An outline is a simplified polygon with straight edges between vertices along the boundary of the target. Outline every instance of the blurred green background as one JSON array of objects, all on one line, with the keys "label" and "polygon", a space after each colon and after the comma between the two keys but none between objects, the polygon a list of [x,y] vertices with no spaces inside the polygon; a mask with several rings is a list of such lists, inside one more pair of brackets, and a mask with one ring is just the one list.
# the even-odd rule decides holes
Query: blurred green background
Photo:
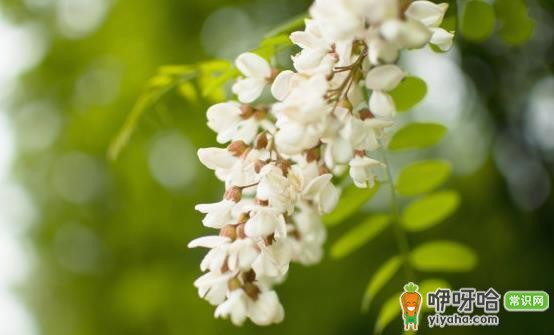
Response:
[{"label": "blurred green background", "polygon": [[[210,58],[233,58],[240,52],[255,47],[262,36],[278,24],[307,10],[309,0],[0,0],[0,158],[0,212],[0,276],[0,335],[203,334],[371,334],[379,305],[404,284],[403,278],[396,278],[377,298],[368,314],[360,314],[361,297],[375,268],[397,251],[391,231],[347,258],[336,262],[327,256],[321,264],[306,268],[293,264],[287,281],[277,288],[286,312],[285,323],[263,329],[249,324],[241,328],[213,318],[213,307],[198,297],[192,283],[200,274],[199,263],[205,251],[185,249],[188,241],[207,232],[193,208],[195,203],[217,201],[223,189],[211,172],[196,162],[196,148],[215,145],[215,136],[205,125],[205,111],[210,101],[186,102],[176,90],[169,93],[141,119],[138,129],[116,162],[106,159],[106,150],[146,83],[160,65],[192,63]],[[401,60],[411,72],[425,79],[430,87],[426,100],[404,119],[433,120],[449,126],[449,136],[437,149],[392,157],[397,167],[421,157],[445,157],[453,162],[455,174],[449,186],[461,191],[463,203],[457,214],[439,227],[409,236],[411,245],[437,238],[457,240],[475,248],[481,257],[479,267],[471,273],[442,276],[454,287],[496,288],[500,293],[515,288],[554,291],[554,197],[551,190],[554,171],[554,149],[553,2],[528,0],[529,13],[535,24],[532,39],[516,47],[496,36],[480,43],[468,42],[458,35],[455,49],[446,54],[435,54],[428,50],[407,53]],[[422,329],[421,334],[554,334],[553,311],[542,313],[500,313],[500,328],[476,328]],[[329,230],[328,246],[357,221],[357,217]],[[386,211],[386,199],[379,195],[364,212]],[[387,329],[385,334],[398,334],[400,318]]]}]

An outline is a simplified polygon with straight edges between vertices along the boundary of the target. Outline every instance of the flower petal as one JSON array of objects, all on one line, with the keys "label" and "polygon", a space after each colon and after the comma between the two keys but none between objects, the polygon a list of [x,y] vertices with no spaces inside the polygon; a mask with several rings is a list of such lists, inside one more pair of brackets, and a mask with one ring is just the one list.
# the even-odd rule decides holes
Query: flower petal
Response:
[{"label": "flower petal", "polygon": [[246,103],[250,103],[256,100],[261,94],[266,84],[266,79],[252,77],[248,78],[238,79],[235,83],[232,88],[233,93],[237,94],[239,101]]},{"label": "flower petal", "polygon": [[438,27],[442,21],[445,14],[448,8],[448,4],[446,3],[436,4],[432,2],[423,0],[419,0],[411,3],[405,13],[406,16],[412,19],[417,20],[430,27]]},{"label": "flower petal", "polygon": [[247,77],[253,78],[264,79],[269,78],[271,74],[271,68],[267,61],[261,57],[253,53],[243,53],[236,58],[235,64],[241,73]]},{"label": "flower petal", "polygon": [[381,91],[373,91],[369,101],[369,105],[371,112],[377,116],[384,118],[389,119],[393,117],[395,112],[395,105],[393,100],[391,96]]},{"label": "flower petal", "polygon": [[205,236],[197,238],[191,241],[187,246],[189,248],[203,247],[208,248],[214,248],[231,240],[227,237],[214,235],[212,236]]},{"label": "flower petal", "polygon": [[452,47],[454,35],[451,33],[441,28],[430,28],[433,33],[433,34],[431,38],[430,43],[435,45],[439,47],[442,51],[446,51],[450,49]]},{"label": "flower petal", "polygon": [[287,70],[279,73],[272,84],[271,91],[273,95],[277,100],[282,101],[287,97],[290,91],[291,87],[291,83],[293,79],[296,74],[293,71]]},{"label": "flower petal", "polygon": [[372,90],[390,91],[394,89],[400,82],[404,78],[405,74],[401,68],[396,65],[385,65],[376,67],[369,71],[366,78],[366,87]]}]

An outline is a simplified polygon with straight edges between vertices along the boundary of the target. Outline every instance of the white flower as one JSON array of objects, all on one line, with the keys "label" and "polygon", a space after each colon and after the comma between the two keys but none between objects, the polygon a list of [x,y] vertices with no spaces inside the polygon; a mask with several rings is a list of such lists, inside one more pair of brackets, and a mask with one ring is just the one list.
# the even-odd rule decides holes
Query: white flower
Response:
[{"label": "white flower", "polygon": [[265,86],[270,80],[272,69],[265,59],[253,53],[243,53],[236,59],[235,64],[238,69],[246,77],[238,79],[232,88],[233,93],[237,94],[240,101],[244,103],[250,103],[256,100],[261,94]]},{"label": "white flower", "polygon": [[314,264],[320,261],[323,255],[323,244],[326,239],[326,230],[321,221],[321,217],[316,209],[303,202],[300,206],[300,210],[293,217],[295,224],[296,234],[297,238],[292,238],[289,240],[291,244],[293,253],[292,258],[301,264],[308,265]]},{"label": "white flower", "polygon": [[332,174],[325,174],[320,176],[313,179],[306,187],[303,193],[303,197],[306,199],[311,200],[318,206],[320,213],[328,213],[333,210],[338,202],[338,200],[340,193],[336,188],[331,182]]},{"label": "white flower", "polygon": [[260,248],[261,252],[253,263],[251,268],[255,271],[257,280],[258,279],[266,277],[271,278],[280,278],[287,273],[291,259],[291,249],[290,242],[285,239],[275,240],[271,245],[266,245],[265,242],[258,243],[258,247]]},{"label": "white flower", "polygon": [[194,286],[198,288],[199,295],[204,298],[213,305],[218,305],[225,301],[226,296],[228,289],[228,282],[235,274],[231,272],[224,273],[224,274],[217,272],[210,271],[200,277],[194,282]]},{"label": "white flower", "polygon": [[251,268],[253,262],[256,258],[258,254],[258,251],[254,241],[248,238],[238,239],[229,245],[228,254],[228,266],[231,271],[240,270],[247,270]]},{"label": "white flower", "polygon": [[375,175],[373,169],[377,167],[383,166],[383,164],[376,160],[372,159],[368,157],[361,157],[357,156],[350,161],[350,175],[352,179],[356,186],[362,188],[373,187],[375,182]]},{"label": "white flower", "polygon": [[370,38],[368,42],[368,56],[369,60],[372,65],[378,65],[382,63],[394,63],[398,59],[399,55],[399,51],[398,47],[391,43],[385,41],[379,36],[375,36],[377,37]]},{"label": "white flower", "polygon": [[285,100],[290,93],[298,84],[300,80],[304,80],[305,78],[290,70],[286,70],[279,73],[276,77],[272,85],[271,90],[272,94],[277,100],[281,101]]},{"label": "white flower", "polygon": [[[276,103],[273,108],[273,112],[277,115],[280,120],[284,117],[288,120],[304,124],[318,122],[333,110],[329,104],[325,101],[324,96],[329,88],[329,84],[325,76],[321,75],[311,76],[308,80],[300,81],[293,91],[287,97],[283,102]],[[278,121],[277,126],[281,126]]]},{"label": "white flower", "polygon": [[246,235],[253,238],[258,237],[266,237],[272,234],[281,237],[286,237],[286,225],[285,220],[281,212],[272,207],[262,206],[256,206],[251,212],[251,216],[245,226],[245,231]]},{"label": "white flower", "polygon": [[324,155],[325,164],[329,167],[334,167],[338,165],[346,164],[352,157],[353,148],[350,142],[345,138],[337,134],[338,135],[330,139],[324,139],[323,142],[326,143]]},{"label": "white flower", "polygon": [[391,119],[394,115],[396,111],[396,107],[392,98],[389,94],[381,91],[373,91],[370,98],[369,103],[369,107],[371,112],[375,115],[379,117],[387,119]]},{"label": "white flower", "polygon": [[253,141],[257,134],[260,123],[256,118],[252,117],[243,118],[239,103],[234,102],[227,102],[214,105],[209,108],[207,112],[208,122],[208,126],[213,130],[218,133],[217,140],[220,143],[225,143],[230,141],[241,140],[247,143],[249,143]]},{"label": "white flower", "polygon": [[197,238],[188,243],[188,247],[191,248],[201,247],[210,248],[214,248],[224,244],[230,241],[230,239],[226,237],[222,236],[205,236],[203,237]]},{"label": "white flower", "polygon": [[[314,20],[306,20],[306,27],[304,31],[293,32],[290,36],[292,42],[302,48],[301,52],[292,57],[294,67],[300,72],[309,72],[319,68],[325,57],[333,57],[328,54],[331,50],[331,44],[329,41],[322,37],[318,22]],[[331,58],[330,61],[334,61]]]},{"label": "white flower", "polygon": [[275,291],[263,291],[257,295],[257,299],[250,302],[248,310],[248,316],[255,324],[260,325],[268,325],[281,322],[284,317],[284,310],[281,304]]},{"label": "white flower", "polygon": [[233,201],[225,199],[219,202],[208,204],[199,204],[195,206],[195,209],[202,213],[207,214],[202,221],[204,226],[212,228],[222,228],[224,225],[229,224],[232,218],[231,213],[233,208],[235,204]]},{"label": "white flower", "polygon": [[248,298],[242,289],[236,289],[230,293],[228,299],[217,307],[214,313],[215,317],[230,318],[233,324],[241,326],[247,318],[248,304]]},{"label": "white flower", "polygon": [[430,28],[433,33],[432,37],[431,38],[430,43],[435,45],[439,47],[442,51],[446,51],[450,49],[452,47],[453,43],[454,34],[451,33],[441,28],[437,28],[431,27],[433,28]]},{"label": "white flower", "polygon": [[446,12],[448,8],[448,4],[446,3],[436,4],[432,2],[423,0],[416,0],[418,1],[413,1],[405,12],[405,15],[410,18],[421,22],[425,25],[429,27],[438,27],[441,23]]},{"label": "white flower", "polygon": [[353,117],[348,121],[342,131],[343,136],[349,140],[353,149],[356,150],[364,150],[374,151],[379,148],[378,140],[382,135],[384,129],[393,125],[392,121],[384,119],[370,118],[363,120]]},{"label": "white flower", "polygon": [[372,90],[386,91],[387,92],[392,90],[398,86],[398,85],[405,76],[404,72],[401,68],[396,65],[385,65],[376,67],[370,70],[366,77],[366,87]]},{"label": "white flower", "polygon": [[451,48],[454,35],[451,33],[439,27],[448,8],[448,3],[435,4],[429,1],[419,0],[413,2],[408,8],[405,13],[408,18],[419,21],[428,27],[432,34],[430,39],[430,43],[438,46],[441,50],[445,51]]},{"label": "white flower", "polygon": [[323,36],[328,39],[334,41],[338,41],[351,40],[363,33],[364,25],[364,18],[354,11],[357,8],[349,8],[344,0],[316,0],[310,9],[310,14],[316,21],[320,23],[320,27],[322,31]]},{"label": "white flower", "polygon": [[282,118],[279,123],[280,128],[275,135],[275,141],[278,151],[287,155],[294,155],[299,154],[303,151],[314,147],[318,144],[326,128],[327,119],[325,118],[318,123],[306,125],[283,118]]},{"label": "white flower", "polygon": [[283,174],[281,169],[273,164],[265,165],[260,172],[260,180],[257,189],[256,196],[258,199],[268,201],[268,205],[281,212],[291,213],[294,209],[295,200],[296,196],[289,180]]},{"label": "white flower", "polygon": [[197,151],[198,157],[202,164],[203,164],[208,168],[215,171],[216,176],[223,181],[225,180],[238,159],[232,155],[233,154],[226,149],[220,148],[202,148]]},{"label": "white flower", "polygon": [[409,49],[421,48],[427,43],[428,43],[431,37],[431,32],[424,24],[419,21],[410,19],[403,21],[395,19],[387,21],[382,25],[380,31],[385,39],[399,47]]}]

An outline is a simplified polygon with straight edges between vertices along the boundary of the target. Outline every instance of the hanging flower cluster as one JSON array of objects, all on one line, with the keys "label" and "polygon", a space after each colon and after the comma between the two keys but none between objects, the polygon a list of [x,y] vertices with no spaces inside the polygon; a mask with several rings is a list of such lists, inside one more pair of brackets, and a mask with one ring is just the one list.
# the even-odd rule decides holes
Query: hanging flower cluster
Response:
[{"label": "hanging flower cluster", "polygon": [[[442,49],[450,48],[453,35],[439,27],[448,5],[424,1],[362,0],[316,0],[310,10],[312,19],[306,20],[306,30],[292,33],[290,39],[303,50],[292,57],[295,70],[280,71],[271,67],[266,60],[253,53],[241,54],[234,63],[242,75],[231,88],[239,100],[215,104],[207,112],[208,126],[217,133],[217,141],[227,148],[205,148],[198,151],[199,160],[225,183],[226,191],[221,202],[197,205],[196,209],[205,214],[203,225],[220,231],[217,235],[201,237],[190,242],[189,247],[202,247],[210,249],[201,264],[201,270],[207,272],[194,282],[200,295],[215,306],[215,317],[229,318],[238,326],[248,319],[261,326],[283,321],[284,310],[273,287],[285,279],[291,260],[309,265],[318,262],[322,257],[326,232],[321,220],[322,214],[332,211],[341,195],[332,182],[332,177],[342,175],[348,170],[353,182],[359,187],[373,187],[375,171],[384,165],[370,156],[378,149],[387,128],[393,125],[395,105],[389,94],[407,74],[395,64],[402,49],[420,48],[431,42]],[[273,102],[267,105],[259,101],[266,87],[270,87]]]}]

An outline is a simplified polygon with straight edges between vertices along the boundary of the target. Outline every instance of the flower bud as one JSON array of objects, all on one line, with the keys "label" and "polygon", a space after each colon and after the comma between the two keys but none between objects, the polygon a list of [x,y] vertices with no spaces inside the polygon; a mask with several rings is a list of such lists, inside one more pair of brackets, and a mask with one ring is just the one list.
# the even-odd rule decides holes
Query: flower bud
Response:
[{"label": "flower bud", "polygon": [[291,167],[290,162],[287,160],[279,160],[276,164],[276,166],[280,168],[282,172],[285,177],[287,176],[289,171]]},{"label": "flower bud", "polygon": [[327,167],[326,165],[321,165],[319,168],[319,175],[323,175],[329,173],[330,173],[330,171]]},{"label": "flower bud", "polygon": [[353,153],[354,157],[365,157],[365,151],[363,150],[354,150]]},{"label": "flower bud", "polygon": [[240,288],[241,286],[240,280],[236,278],[231,278],[233,279],[229,280],[228,285],[229,291],[233,291]]},{"label": "flower bud", "polygon": [[241,118],[246,119],[250,118],[253,114],[254,113],[254,109],[251,105],[247,104],[242,104],[240,107],[241,114],[240,112],[240,114]]},{"label": "flower bud", "polygon": [[243,278],[243,282],[247,283],[252,282],[254,282],[256,279],[256,275],[255,271],[251,269],[247,272],[245,272],[242,274]]},{"label": "flower bud", "polygon": [[250,217],[249,213],[245,212],[244,212],[242,213],[241,213],[238,219],[237,224],[242,224],[247,222]]},{"label": "flower bud", "polygon": [[314,148],[313,148],[306,151],[306,159],[308,163],[315,161],[318,161],[321,157],[321,151],[319,146]]},{"label": "flower bud", "polygon": [[264,200],[262,199],[256,198],[256,204],[260,205],[261,206],[267,206],[269,205],[269,201],[268,200]]},{"label": "flower bud", "polygon": [[268,112],[268,108],[266,107],[258,107],[254,109],[254,113],[253,115],[256,120],[261,120],[265,118]]},{"label": "flower bud", "polygon": [[241,200],[242,196],[242,191],[240,187],[234,186],[230,188],[225,192],[224,197],[226,200],[230,200],[236,203],[237,203]]},{"label": "flower bud", "polygon": [[258,296],[259,295],[261,291],[260,290],[255,284],[248,282],[246,283],[245,283],[243,288],[245,292],[251,299],[256,300],[257,300]]},{"label": "flower bud", "polygon": [[249,147],[248,146],[245,142],[241,140],[231,142],[226,149],[231,152],[234,156],[238,157],[242,155]]},{"label": "flower bud", "polygon": [[244,223],[240,223],[242,224],[237,225],[236,230],[237,238],[242,239],[246,238],[245,228],[245,224]]},{"label": "flower bud", "polygon": [[220,236],[224,236],[230,238],[231,240],[235,240],[237,236],[236,229],[236,227],[232,225],[227,224],[222,227],[219,234]]},{"label": "flower bud", "polygon": [[258,134],[255,140],[255,148],[258,149],[265,149],[267,146],[269,142],[268,140],[267,133],[265,132],[261,132],[263,133]]},{"label": "flower bud", "polygon": [[260,173],[261,169],[268,163],[266,162],[261,160],[257,160],[255,163],[255,167],[254,168],[256,173]]},{"label": "flower bud", "polygon": [[359,115],[361,120],[365,120],[367,119],[374,118],[375,117],[373,113],[372,114],[369,108],[365,108],[359,111]]}]

